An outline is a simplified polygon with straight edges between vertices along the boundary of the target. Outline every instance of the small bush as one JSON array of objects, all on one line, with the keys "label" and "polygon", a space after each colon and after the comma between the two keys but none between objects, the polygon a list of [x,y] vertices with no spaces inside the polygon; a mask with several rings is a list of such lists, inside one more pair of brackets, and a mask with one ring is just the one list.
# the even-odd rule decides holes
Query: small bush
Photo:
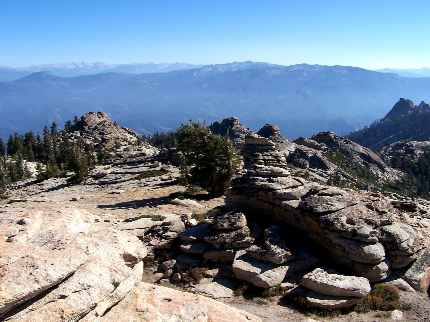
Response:
[{"label": "small bush", "polygon": [[200,283],[201,279],[202,281],[204,277],[206,272],[207,272],[209,268],[205,267],[196,267],[191,270],[191,275],[193,279],[194,279],[197,284]]},{"label": "small bush", "polygon": [[200,223],[204,222],[207,218],[207,212],[203,211],[199,212],[193,212],[191,216],[191,218],[196,220],[199,224]]},{"label": "small bush", "polygon": [[401,308],[399,291],[398,288],[392,285],[376,284],[374,288],[356,307],[356,312],[382,311],[390,311],[395,310]]}]

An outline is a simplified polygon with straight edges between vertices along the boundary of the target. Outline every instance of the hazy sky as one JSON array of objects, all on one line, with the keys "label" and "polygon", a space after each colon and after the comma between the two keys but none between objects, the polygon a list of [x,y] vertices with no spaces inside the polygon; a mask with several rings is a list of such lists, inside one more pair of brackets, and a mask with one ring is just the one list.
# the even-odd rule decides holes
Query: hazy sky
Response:
[{"label": "hazy sky", "polygon": [[203,64],[250,60],[283,64],[308,63],[352,65],[370,68],[395,67],[399,68],[430,66],[430,1],[406,0],[341,0],[337,1],[325,0],[109,0],[0,0],[0,65],[17,66],[46,63],[55,63],[76,61],[117,63],[140,62],[185,62]]}]

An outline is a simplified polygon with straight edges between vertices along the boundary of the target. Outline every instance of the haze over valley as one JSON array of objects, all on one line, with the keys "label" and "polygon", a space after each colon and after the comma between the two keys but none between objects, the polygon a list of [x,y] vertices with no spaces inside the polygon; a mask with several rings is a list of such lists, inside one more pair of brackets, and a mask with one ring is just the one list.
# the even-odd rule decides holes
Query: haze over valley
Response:
[{"label": "haze over valley", "polygon": [[[416,100],[430,100],[430,78],[413,78],[352,67],[312,65],[303,64],[287,66],[264,63],[241,62],[225,64],[200,66],[186,64],[157,64],[115,65],[93,64],[50,65],[35,68],[39,72],[16,71],[15,80],[0,82],[0,132],[2,136],[29,130],[36,130],[53,121],[62,124],[67,120],[91,110],[104,111],[123,124],[145,134],[175,129],[182,123],[191,119],[209,123],[233,115],[238,117],[251,128],[257,128],[267,122],[277,123],[288,137],[308,136],[315,132],[331,130],[343,135],[362,127],[385,115],[401,95]],[[0,70],[0,79],[10,78],[11,71]]]}]

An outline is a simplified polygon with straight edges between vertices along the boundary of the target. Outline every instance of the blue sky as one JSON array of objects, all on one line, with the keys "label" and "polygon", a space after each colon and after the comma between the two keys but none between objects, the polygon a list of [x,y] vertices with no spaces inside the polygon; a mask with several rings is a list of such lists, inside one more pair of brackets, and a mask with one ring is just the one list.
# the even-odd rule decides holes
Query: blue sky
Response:
[{"label": "blue sky", "polygon": [[56,63],[76,61],[118,63],[141,62],[185,62],[203,64],[250,60],[283,64],[308,63],[351,65],[373,68],[393,67],[398,68],[430,66],[430,18],[430,1],[371,0],[324,0],[167,0],[0,0],[0,66],[20,66],[47,63]]}]

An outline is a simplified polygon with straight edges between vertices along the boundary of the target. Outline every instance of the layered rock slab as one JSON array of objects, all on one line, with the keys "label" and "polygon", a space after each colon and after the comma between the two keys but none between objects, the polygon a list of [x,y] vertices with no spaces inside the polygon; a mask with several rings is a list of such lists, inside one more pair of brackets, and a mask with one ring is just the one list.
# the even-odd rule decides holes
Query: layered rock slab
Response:
[{"label": "layered rock slab", "polygon": [[[97,217],[85,211],[72,208],[55,210],[40,210],[34,209],[26,210],[12,209],[0,214],[0,230],[7,238],[0,241],[1,258],[0,263],[0,317],[12,316],[11,321],[47,321],[48,317],[56,321],[77,320],[93,309],[99,302],[114,291],[118,285],[133,274],[132,268],[146,256],[146,250],[137,237],[96,224]],[[17,315],[12,314],[20,310]]]},{"label": "layered rock slab", "polygon": [[237,251],[232,267],[233,267],[233,272],[236,278],[250,283],[257,287],[263,288],[267,289],[281,284],[285,277],[288,270],[288,266],[277,266],[269,262],[259,261],[246,254],[246,251]]},{"label": "layered rock slab", "polygon": [[360,298],[366,296],[372,290],[369,282],[366,278],[351,276],[347,276],[329,272],[320,268],[318,268],[304,276],[301,285],[315,292],[326,295],[341,297],[355,297]]}]

